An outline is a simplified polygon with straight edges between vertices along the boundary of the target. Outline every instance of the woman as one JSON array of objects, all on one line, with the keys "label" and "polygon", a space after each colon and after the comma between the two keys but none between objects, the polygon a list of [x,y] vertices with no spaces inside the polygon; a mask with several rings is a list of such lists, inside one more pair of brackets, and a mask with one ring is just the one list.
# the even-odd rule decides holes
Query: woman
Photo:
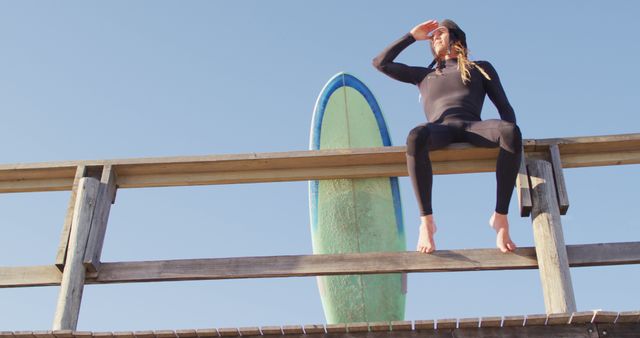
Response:
[{"label": "woman", "polygon": [[[516,247],[509,235],[508,210],[521,159],[522,136],[516,122],[515,113],[508,101],[495,69],[488,61],[469,61],[465,34],[455,22],[444,19],[440,24],[435,20],[430,20],[416,26],[408,33],[385,49],[372,61],[376,68],[394,79],[416,85],[420,93],[427,122],[411,130],[407,139],[407,166],[419,207],[421,221],[417,252],[430,253],[435,250],[434,236],[436,227],[431,206],[432,172],[429,151],[442,148],[453,142],[467,142],[482,147],[500,147],[496,168],[497,192],[496,207],[488,223],[497,231],[496,245],[503,252],[513,251]],[[434,60],[429,67],[416,67],[394,62],[399,53],[414,42],[429,39]],[[501,120],[481,120],[480,115],[486,93],[500,113]]]}]

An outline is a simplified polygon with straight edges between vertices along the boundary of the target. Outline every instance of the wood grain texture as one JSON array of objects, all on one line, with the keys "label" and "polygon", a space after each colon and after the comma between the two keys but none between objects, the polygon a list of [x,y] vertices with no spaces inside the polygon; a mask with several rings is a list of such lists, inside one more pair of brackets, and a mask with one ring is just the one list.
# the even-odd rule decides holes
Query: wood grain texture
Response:
[{"label": "wood grain texture", "polygon": [[85,269],[82,261],[85,252],[95,205],[99,187],[99,181],[93,178],[84,177],[80,179],[69,241],[69,247],[67,251],[67,255],[65,267],[63,273],[53,325],[53,330],[76,330],[85,280]]},{"label": "wood grain texture", "polygon": [[553,313],[548,315],[546,325],[563,325],[568,324],[569,320],[571,316],[571,313]]},{"label": "wood grain texture", "polygon": [[374,332],[387,331],[391,331],[391,323],[389,322],[372,322],[374,323],[369,323],[369,327],[370,331]]},{"label": "wood grain texture", "polygon": [[111,206],[114,201],[117,187],[116,186],[117,175],[112,165],[107,165],[102,168],[99,191],[95,207],[94,216],[92,220],[86,251],[84,256],[83,263],[89,272],[98,272],[100,265],[100,260]]},{"label": "wood grain texture", "polygon": [[73,185],[71,189],[70,197],[65,218],[62,229],[60,241],[56,255],[56,259],[55,263],[59,270],[63,271],[69,240],[70,231],[77,194],[78,185],[81,178],[85,176],[86,168],[84,165],[79,165],[76,169],[75,176],[73,180]]},{"label": "wood grain texture", "polygon": [[462,318],[458,320],[458,327],[461,328],[479,328],[480,318]]},{"label": "wood grain texture", "polygon": [[415,330],[434,330],[435,328],[435,321],[433,320],[417,320],[414,322],[414,326]]},{"label": "wood grain texture", "polygon": [[505,316],[503,320],[502,326],[504,327],[513,326],[524,326],[525,318],[524,316]]},{"label": "wood grain texture", "polygon": [[409,331],[413,329],[413,326],[411,321],[392,321],[391,324],[391,330],[394,331]]},{"label": "wood grain texture", "polygon": [[200,329],[196,330],[198,337],[201,338],[218,337],[219,335],[217,329],[213,328],[209,328],[211,329]]},{"label": "wood grain texture", "polygon": [[596,311],[592,321],[592,323],[614,323],[616,320],[618,316],[618,312],[604,311]]},{"label": "wood grain texture", "polygon": [[[573,324],[560,322],[554,324],[538,326],[469,327],[445,328],[438,330],[431,329],[408,331],[387,331],[335,332],[327,334],[307,333],[295,333],[289,334],[263,328],[262,335],[256,327],[241,329],[236,328],[218,329],[185,330],[197,333],[197,337],[204,338],[235,335],[247,336],[302,337],[365,338],[419,338],[492,337],[500,338],[513,337],[535,338],[552,337],[586,337],[590,338],[605,337],[637,337],[640,330],[640,323],[629,323]],[[0,337],[15,338],[78,338],[101,337],[126,338],[130,337],[143,338],[161,338],[180,337],[180,331],[163,330],[151,331],[121,332],[82,332],[66,330],[58,331],[15,332],[7,331],[0,332]],[[554,314],[549,317],[560,319],[569,319],[569,314]],[[347,327],[343,325],[343,329]]]},{"label": "wood grain texture", "polygon": [[569,207],[569,203],[568,194],[564,177],[562,163],[559,148],[557,144],[552,144],[549,149],[551,162],[554,176],[557,196],[560,213],[561,215],[565,215],[567,212]]},{"label": "wood grain texture", "polygon": [[444,319],[438,319],[436,322],[436,329],[438,330],[455,329],[457,326],[457,319],[453,318],[446,318]]},{"label": "wood grain texture", "polygon": [[545,314],[533,314],[531,315],[527,315],[526,318],[525,322],[525,326],[530,326],[545,325],[547,319],[547,315]]},{"label": "wood grain texture", "polygon": [[571,317],[569,323],[572,324],[582,324],[591,323],[592,320],[594,316],[594,311],[585,311],[581,312],[574,312]]},{"label": "wood grain texture", "polygon": [[307,324],[309,325],[304,325],[304,329],[306,334],[323,334],[326,332],[323,324]]},{"label": "wood grain texture", "polygon": [[285,335],[302,334],[304,334],[304,331],[302,326],[300,325],[286,325],[282,327],[282,330]]},{"label": "wood grain texture", "polygon": [[502,317],[493,316],[491,317],[482,317],[481,319],[480,326],[483,327],[500,327],[502,322]]},{"label": "wood grain texture", "polygon": [[347,330],[349,333],[364,332],[369,332],[369,327],[368,323],[364,322],[358,322],[354,323],[348,323],[347,326]]},{"label": "wood grain texture", "polygon": [[531,214],[536,251],[546,311],[548,313],[557,313],[576,312],[575,298],[570,274],[568,256],[564,239],[552,168],[549,162],[538,160],[534,160],[527,163],[528,170],[531,180],[533,206]]},{"label": "wood grain texture", "polygon": [[[102,262],[100,276],[87,275],[85,283],[90,284],[172,281],[284,277],[405,272],[478,271],[520,269],[534,269],[538,268],[534,247],[522,247],[512,254],[505,255],[494,249],[440,250],[431,255],[422,255],[412,252],[376,253],[322,255],[278,256],[199,259],[129,262]],[[569,265],[573,267],[627,264],[640,264],[640,242],[589,244],[567,246]],[[60,285],[61,273],[53,266],[16,267],[0,267],[0,288]]]},{"label": "wood grain texture", "polygon": [[198,337],[197,333],[195,329],[184,329],[180,330],[176,330],[176,335],[180,338],[194,338]]},{"label": "wood grain texture", "polygon": [[[382,147],[380,148],[342,149],[331,150],[196,156],[76,161],[0,165],[0,193],[17,192],[71,190],[77,166],[113,166],[119,174],[118,184],[120,188],[175,186],[287,181],[321,179],[393,176],[406,176],[405,147]],[[548,153],[551,144],[557,144],[561,155],[562,167],[567,168],[640,163],[640,134],[617,135],[533,140],[525,140],[524,145],[525,152],[535,158],[535,153]],[[486,172],[494,171],[497,149],[479,148],[461,142],[430,154],[435,174]]]},{"label": "wood grain texture", "polygon": [[526,162],[526,154],[523,149],[522,149],[520,166],[516,182],[516,189],[517,193],[520,212],[521,217],[527,217],[530,215],[532,204],[530,189],[529,176],[527,171]]},{"label": "wood grain texture", "polygon": [[620,323],[635,323],[640,321],[640,311],[627,311],[623,312],[620,312],[615,323],[617,324]]}]

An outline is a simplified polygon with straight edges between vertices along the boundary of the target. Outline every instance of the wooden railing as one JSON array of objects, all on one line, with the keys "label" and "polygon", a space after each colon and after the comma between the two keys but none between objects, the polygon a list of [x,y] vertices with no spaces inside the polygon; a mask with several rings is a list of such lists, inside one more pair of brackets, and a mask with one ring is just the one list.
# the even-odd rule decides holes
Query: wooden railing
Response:
[{"label": "wooden railing", "polygon": [[[71,293],[89,284],[251,278],[415,272],[526,269],[540,268],[547,313],[567,313],[576,312],[568,266],[589,266],[640,263],[640,242],[590,244],[564,246],[559,215],[567,212],[569,205],[564,179],[563,168],[602,166],[640,163],[640,134],[606,136],[525,140],[523,162],[517,185],[521,216],[531,215],[534,227],[535,247],[517,249],[514,253],[506,255],[491,249],[443,250],[427,256],[410,252],[197,259],[138,262],[101,262],[100,258],[110,210],[118,189],[131,188],[227,184],[346,178],[359,178],[407,175],[404,147],[394,147],[203,156],[83,161],[0,165],[0,193],[69,190],[71,195],[55,263],[48,266],[0,267],[0,287],[16,287],[62,285],[53,329],[76,329],[82,292]],[[467,144],[455,144],[431,154],[435,175],[494,171],[497,149],[477,148]]]}]

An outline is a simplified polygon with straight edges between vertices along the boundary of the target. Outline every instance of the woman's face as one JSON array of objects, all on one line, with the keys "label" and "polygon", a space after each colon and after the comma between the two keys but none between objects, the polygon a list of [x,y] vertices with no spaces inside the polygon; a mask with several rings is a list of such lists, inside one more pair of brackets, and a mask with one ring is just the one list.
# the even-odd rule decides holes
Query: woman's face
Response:
[{"label": "woman's face", "polygon": [[446,55],[448,51],[449,41],[449,30],[445,27],[441,26],[433,31],[431,41],[433,50],[437,56],[442,57]]}]

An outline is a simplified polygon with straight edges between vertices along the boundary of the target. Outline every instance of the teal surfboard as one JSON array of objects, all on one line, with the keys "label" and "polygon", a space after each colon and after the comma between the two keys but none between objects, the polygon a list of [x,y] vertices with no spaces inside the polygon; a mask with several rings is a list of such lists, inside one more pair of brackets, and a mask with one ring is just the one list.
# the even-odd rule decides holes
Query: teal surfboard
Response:
[{"label": "teal surfboard", "polygon": [[[309,182],[311,229],[314,254],[406,251],[406,245],[399,188],[397,177],[321,180]],[[346,73],[339,73],[330,79],[321,92],[316,102],[311,127],[310,146],[311,150],[391,146],[388,129],[380,108],[371,91],[358,78]],[[406,281],[406,274],[380,274],[373,275],[317,276],[318,284],[327,324],[341,323],[404,320]]]}]

